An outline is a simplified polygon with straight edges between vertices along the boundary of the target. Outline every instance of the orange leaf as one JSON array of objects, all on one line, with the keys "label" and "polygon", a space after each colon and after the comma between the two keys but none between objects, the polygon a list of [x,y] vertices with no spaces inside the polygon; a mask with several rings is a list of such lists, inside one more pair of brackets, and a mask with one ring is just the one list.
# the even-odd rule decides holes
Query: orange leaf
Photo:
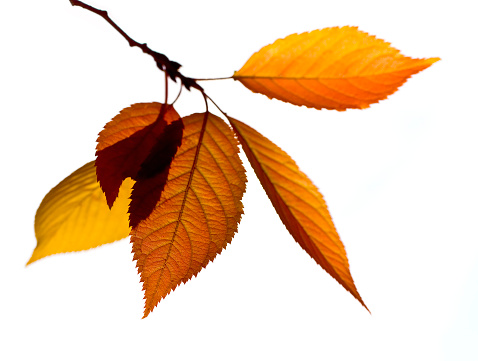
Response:
[{"label": "orange leaf", "polygon": [[351,275],[345,249],[337,233],[323,197],[315,186],[305,174],[301,172],[290,156],[269,140],[256,131],[240,121],[229,117],[230,122],[258,178],[282,221],[290,233],[303,249],[367,309],[355,286]]},{"label": "orange leaf", "polygon": [[428,67],[440,58],[415,59],[404,56],[386,42],[359,30],[355,27],[333,27],[300,34],[294,34],[264,47],[252,56],[240,70],[234,73],[233,78],[239,81],[251,91],[297,105],[304,105],[310,108],[343,110],[350,108],[366,108],[393,93],[412,75]]},{"label": "orange leaf", "polygon": [[125,180],[121,186],[117,200],[111,209],[107,206],[105,197],[97,181],[95,168],[93,160],[77,170],[62,181],[47,194],[42,201],[36,213],[35,220],[35,233],[37,240],[37,245],[30,259],[27,264],[52,254],[85,250],[128,237],[130,230],[127,214],[131,189],[134,182],[130,179]]},{"label": "orange leaf", "polygon": [[231,240],[236,231],[243,211],[241,199],[245,190],[246,176],[242,163],[238,155],[239,149],[232,130],[222,119],[209,113],[191,115],[183,119],[184,129],[182,144],[172,162],[167,181],[158,204],[148,218],[140,222],[130,233],[134,256],[140,273],[146,300],[144,318],[148,315],[158,302],[178,286],[181,282],[185,282],[195,275],[221,252]]},{"label": "orange leaf", "polygon": [[[121,111],[113,120],[106,124],[104,129],[100,133],[98,139],[96,164],[98,180],[105,194],[109,206],[111,207],[118,193],[119,188],[124,179],[129,177],[136,181],[147,179],[167,170],[181,142],[183,126],[180,117],[171,105],[165,106],[158,103],[146,103],[142,104],[135,104]],[[162,187],[157,187],[157,191],[148,205],[150,212],[159,198]],[[133,227],[140,219],[130,218]],[[141,182],[137,182],[134,189],[141,188]],[[131,198],[135,199],[135,189]]]}]

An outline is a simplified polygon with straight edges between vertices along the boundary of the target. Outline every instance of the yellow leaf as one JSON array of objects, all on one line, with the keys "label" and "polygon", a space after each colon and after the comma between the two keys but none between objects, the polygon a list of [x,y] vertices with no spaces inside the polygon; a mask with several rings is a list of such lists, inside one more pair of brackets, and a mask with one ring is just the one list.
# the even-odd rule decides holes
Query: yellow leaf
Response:
[{"label": "yellow leaf", "polygon": [[404,56],[386,42],[359,30],[355,27],[341,27],[335,27],[299,34],[294,34],[266,46],[253,55],[239,71],[235,72],[233,78],[239,81],[250,90],[290,103],[319,109],[323,108],[339,110],[350,108],[366,108],[393,93],[412,75],[428,67],[440,58],[415,59]]},{"label": "yellow leaf", "polygon": [[145,318],[158,303],[158,302],[183,282],[187,281],[196,274],[219,254],[231,240],[237,229],[243,210],[241,199],[245,190],[246,178],[244,169],[238,154],[239,150],[237,142],[231,129],[222,119],[209,113],[191,115],[183,118],[184,127],[182,143],[171,163],[167,181],[158,203],[148,217],[131,230],[131,241],[134,255],[145,293]]},{"label": "yellow leaf", "polygon": [[130,230],[128,216],[129,195],[134,182],[128,178],[123,183],[117,200],[111,210],[107,206],[106,199],[97,181],[94,162],[89,162],[66,178],[50,191],[44,198],[37,211],[35,219],[35,232],[37,240],[37,245],[27,265],[37,260],[50,255],[59,253],[85,250],[128,237]]},{"label": "yellow leaf", "polygon": [[258,178],[282,221],[292,236],[309,255],[347,290],[367,309],[356,288],[349,270],[349,265],[345,249],[338,235],[324,200],[317,188],[305,174],[301,172],[290,156],[269,140],[247,125],[235,119],[228,117],[230,122]]}]

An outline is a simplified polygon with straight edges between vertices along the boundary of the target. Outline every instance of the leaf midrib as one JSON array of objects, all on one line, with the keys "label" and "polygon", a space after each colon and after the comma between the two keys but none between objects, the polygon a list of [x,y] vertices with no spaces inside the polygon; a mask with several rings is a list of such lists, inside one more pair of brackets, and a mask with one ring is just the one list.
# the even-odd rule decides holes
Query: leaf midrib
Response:
[{"label": "leaf midrib", "polygon": [[[165,258],[164,265],[161,269],[160,275],[158,279],[158,284],[163,276],[164,269],[165,269],[167,264],[170,257],[171,250],[175,241],[178,229],[184,210],[188,196],[189,190],[190,192],[192,182],[196,169],[203,138],[205,133],[208,117],[207,111],[204,116],[202,127],[199,134],[198,143],[196,151],[191,169],[190,175],[184,192],[184,196],[178,216],[172,238]],[[158,287],[156,287],[154,292],[156,295]]]},{"label": "leaf midrib", "polygon": [[416,68],[420,68],[423,66],[415,66],[410,68],[406,68],[396,69],[392,71],[380,72],[372,74],[357,75],[353,76],[331,77],[324,77],[316,76],[312,77],[302,76],[298,76],[294,77],[290,76],[278,76],[272,75],[268,76],[252,75],[233,75],[233,80],[250,79],[274,79],[297,80],[314,80],[318,81],[325,80],[339,80],[358,79],[368,77],[378,76],[385,75],[392,75],[399,72]]}]

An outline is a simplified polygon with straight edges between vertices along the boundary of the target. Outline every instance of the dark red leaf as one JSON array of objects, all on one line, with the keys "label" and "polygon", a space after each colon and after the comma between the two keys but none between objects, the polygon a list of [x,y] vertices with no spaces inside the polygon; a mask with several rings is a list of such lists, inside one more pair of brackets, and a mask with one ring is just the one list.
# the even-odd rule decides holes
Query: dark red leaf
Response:
[{"label": "dark red leaf", "polygon": [[[105,194],[109,208],[113,205],[123,180],[129,177],[135,180],[143,180],[153,177],[168,168],[181,142],[183,125],[180,117],[171,105],[164,106],[158,103],[136,104],[124,110],[105,126],[98,139],[96,166],[97,177],[101,187]],[[136,185],[135,189],[140,189],[142,185]],[[133,190],[132,198],[136,197]]]}]

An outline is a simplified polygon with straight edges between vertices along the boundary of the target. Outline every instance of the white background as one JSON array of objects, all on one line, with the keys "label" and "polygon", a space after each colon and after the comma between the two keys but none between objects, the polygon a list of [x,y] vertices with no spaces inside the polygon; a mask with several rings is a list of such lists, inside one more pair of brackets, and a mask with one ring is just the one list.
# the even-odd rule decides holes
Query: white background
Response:
[{"label": "white background", "polygon": [[[415,58],[439,56],[442,60],[408,81],[396,94],[366,110],[341,112],[313,110],[282,103],[248,91],[239,83],[231,80],[203,83],[208,93],[228,114],[256,128],[289,153],[322,191],[349,257],[353,277],[371,315],[309,257],[287,233],[249,166],[244,218],[231,245],[197,277],[170,294],[147,319],[142,320],[143,295],[127,239],[86,252],[48,257],[24,268],[36,244],[33,229],[34,213],[44,195],[58,182],[94,157],[95,138],[106,122],[131,103],[163,100],[163,77],[149,57],[130,47],[103,19],[63,0],[3,2],[0,8],[1,191],[0,314],[0,359],[5,360],[274,360],[478,360],[478,149],[476,17],[475,1],[405,0],[398,2],[378,0],[204,1],[95,1],[90,4],[106,10],[131,37],[183,64],[183,74],[199,78],[229,76],[241,67],[251,54],[282,36],[330,26],[353,25],[390,42],[404,54]],[[176,107],[181,115],[205,111],[199,93],[185,93]]]}]

